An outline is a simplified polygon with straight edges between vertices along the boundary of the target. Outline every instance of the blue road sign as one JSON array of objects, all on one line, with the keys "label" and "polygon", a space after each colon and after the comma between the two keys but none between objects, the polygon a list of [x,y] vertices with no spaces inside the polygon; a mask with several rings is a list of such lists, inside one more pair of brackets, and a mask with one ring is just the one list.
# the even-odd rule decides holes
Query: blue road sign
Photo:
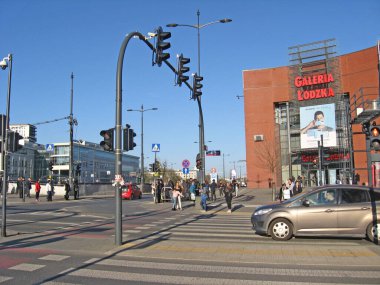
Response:
[{"label": "blue road sign", "polygon": [[183,174],[189,174],[189,168],[183,168]]},{"label": "blue road sign", "polygon": [[160,152],[160,144],[152,144],[152,152]]},{"label": "blue road sign", "polygon": [[46,152],[54,152],[54,144],[46,144]]}]

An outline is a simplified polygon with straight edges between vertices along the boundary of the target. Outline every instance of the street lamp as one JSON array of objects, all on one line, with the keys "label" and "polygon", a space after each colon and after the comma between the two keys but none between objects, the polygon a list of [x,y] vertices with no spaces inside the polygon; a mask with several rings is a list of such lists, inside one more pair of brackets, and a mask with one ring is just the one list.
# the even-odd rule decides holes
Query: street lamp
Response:
[{"label": "street lamp", "polygon": [[8,56],[4,58],[0,63],[1,70],[5,70],[8,66],[8,89],[7,94],[6,117],[5,130],[6,131],[2,130],[2,153],[1,151],[2,159],[3,176],[2,195],[2,221],[1,236],[6,238],[6,199],[8,188],[7,168],[8,144],[9,123],[10,109],[11,86],[12,72],[12,54],[8,54]]},{"label": "street lamp", "polygon": [[127,111],[129,112],[136,111],[141,113],[141,178],[140,184],[141,182],[141,191],[143,191],[144,181],[144,160],[143,141],[143,120],[143,116],[144,112],[149,111],[155,111],[159,109],[157,108],[144,109],[143,105],[141,105],[141,109],[128,109]]},{"label": "street lamp", "polygon": [[[199,23],[200,17],[200,12],[198,8],[197,15],[197,24],[195,25],[183,24],[178,24],[174,23],[165,25],[168,27],[178,27],[180,26],[193,28],[197,29],[198,49],[198,71],[197,75],[199,76],[201,75],[200,66],[200,29],[213,24],[222,23],[227,23],[233,21],[230,19],[226,18],[200,25],[202,24]],[[202,168],[201,183],[204,183],[205,173],[205,164],[204,141],[204,128],[202,108],[201,103],[200,96],[197,96],[197,99],[199,111],[199,153],[202,159]]]}]

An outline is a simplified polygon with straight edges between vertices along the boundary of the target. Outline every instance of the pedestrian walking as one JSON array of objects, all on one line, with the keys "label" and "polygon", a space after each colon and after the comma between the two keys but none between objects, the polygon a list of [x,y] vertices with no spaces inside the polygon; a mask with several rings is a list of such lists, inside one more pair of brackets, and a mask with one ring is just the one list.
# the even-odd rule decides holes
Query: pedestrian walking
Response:
[{"label": "pedestrian walking", "polygon": [[215,181],[215,179],[213,179],[211,185],[210,183],[211,195],[211,199],[214,203],[216,200],[216,191],[217,185]]},{"label": "pedestrian walking", "polygon": [[161,203],[162,189],[163,191],[164,184],[162,180],[160,178],[157,183],[156,191],[157,199],[157,203]]},{"label": "pedestrian walking", "polygon": [[195,181],[192,181],[190,186],[189,188],[190,196],[190,200],[193,201],[193,205],[195,206],[196,196],[196,185]]},{"label": "pedestrian walking", "polygon": [[174,190],[178,192],[177,197],[177,202],[176,209],[180,210],[184,210],[182,208],[181,198],[184,197],[182,193],[183,192],[183,188],[180,182],[181,181],[177,181],[175,186],[174,189]]},{"label": "pedestrian walking", "polygon": [[52,195],[53,190],[51,181],[49,178],[48,181],[46,185],[47,199],[47,201],[52,201],[52,197],[53,193]]},{"label": "pedestrian walking", "polygon": [[208,211],[207,210],[207,203],[209,188],[208,182],[207,179],[203,185],[202,184],[201,193],[201,206],[204,212]]},{"label": "pedestrian walking", "polygon": [[65,195],[64,196],[65,200],[69,200],[69,195],[71,194],[69,194],[71,190],[69,182],[66,180],[64,184]]},{"label": "pedestrian walking", "polygon": [[291,198],[291,191],[289,187],[287,186],[284,187],[282,191],[283,195],[282,197],[283,201],[285,201]]},{"label": "pedestrian walking", "polygon": [[234,189],[234,187],[232,183],[228,182],[226,186],[225,184],[224,190],[224,194],[227,205],[228,210],[226,211],[229,213],[231,213],[232,209],[232,200]]},{"label": "pedestrian walking", "polygon": [[295,184],[294,191],[295,195],[301,193],[302,193],[303,189],[302,190],[302,185],[301,181],[297,180]]},{"label": "pedestrian walking", "polygon": [[75,179],[74,182],[73,189],[74,187],[73,191],[74,189],[74,198],[76,201],[79,197],[79,188],[78,179]]},{"label": "pedestrian walking", "polygon": [[30,192],[32,187],[32,182],[30,177],[26,180],[25,181],[25,193],[26,197],[31,198]]},{"label": "pedestrian walking", "polygon": [[17,181],[16,188],[16,194],[19,194],[19,198],[21,198],[22,200],[23,196],[23,184],[22,177],[19,177]]},{"label": "pedestrian walking", "polygon": [[224,196],[224,192],[225,184],[221,181],[219,184],[219,197],[223,197]]},{"label": "pedestrian walking", "polygon": [[294,190],[295,184],[293,179],[291,178],[289,178],[288,181],[287,187],[289,190],[290,196],[291,198],[294,194],[295,196]]},{"label": "pedestrian walking", "polygon": [[39,179],[38,179],[35,184],[35,197],[37,202],[39,202],[39,197],[41,188],[40,181]]}]

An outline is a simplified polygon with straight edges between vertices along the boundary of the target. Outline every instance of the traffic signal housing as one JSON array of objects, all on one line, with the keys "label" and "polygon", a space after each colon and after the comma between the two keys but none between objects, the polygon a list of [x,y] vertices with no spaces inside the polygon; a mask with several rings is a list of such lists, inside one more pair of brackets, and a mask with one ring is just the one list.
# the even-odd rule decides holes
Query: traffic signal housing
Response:
[{"label": "traffic signal housing", "polygon": [[195,100],[197,97],[202,95],[202,93],[201,88],[204,86],[199,82],[203,81],[203,77],[202,76],[198,76],[196,72],[193,77],[192,95],[192,99]]},{"label": "traffic signal housing", "polygon": [[136,145],[136,143],[134,143],[134,138],[136,135],[136,134],[133,129],[130,128],[130,125],[127,124],[125,129],[123,129],[123,149],[124,151],[128,151],[133,150]]},{"label": "traffic signal housing", "polygon": [[371,149],[376,150],[380,150],[380,127],[376,125],[371,125],[370,128],[370,145]]},{"label": "traffic signal housing", "polygon": [[48,167],[49,171],[53,171],[53,161],[49,161]]},{"label": "traffic signal housing", "polygon": [[183,57],[183,53],[178,56],[178,63],[177,76],[177,80],[176,82],[178,86],[181,86],[183,82],[186,82],[189,78],[189,76],[185,75],[184,74],[190,70],[190,68],[184,65],[187,64],[190,62],[190,58],[187,58]]},{"label": "traffic signal housing", "polygon": [[199,170],[203,169],[202,168],[202,159],[199,153],[198,152],[196,159],[196,168]]},{"label": "traffic signal housing", "polygon": [[76,169],[75,174],[78,176],[82,175],[81,174],[81,164],[80,163],[76,165]]},{"label": "traffic signal housing", "polygon": [[23,138],[18,132],[14,132],[12,131],[8,133],[8,151],[13,153],[16,152],[22,148],[22,146],[19,141]]},{"label": "traffic signal housing", "polygon": [[100,146],[102,146],[105,151],[113,151],[114,149],[114,129],[110,128],[112,129],[105,130],[102,130],[99,135],[103,137],[103,141],[100,142]]},{"label": "traffic signal housing", "polygon": [[164,40],[168,39],[172,36],[170,32],[164,32],[161,26],[157,28],[156,33],[156,37],[155,56],[155,63],[159,66],[161,66],[162,62],[170,58],[170,54],[165,52],[163,51],[167,49],[171,46],[169,42],[164,42]]}]

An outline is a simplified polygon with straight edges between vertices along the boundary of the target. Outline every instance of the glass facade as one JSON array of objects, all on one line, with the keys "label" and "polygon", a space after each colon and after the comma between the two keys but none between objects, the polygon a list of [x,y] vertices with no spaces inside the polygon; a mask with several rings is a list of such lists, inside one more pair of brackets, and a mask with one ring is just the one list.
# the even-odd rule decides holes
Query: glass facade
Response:
[{"label": "glass facade", "polygon": [[[114,152],[109,152],[105,151],[96,144],[87,142],[74,142],[73,147],[73,176],[78,179],[79,183],[109,183],[113,181],[115,176],[115,156]],[[69,178],[69,143],[60,143],[54,145],[54,152],[51,156],[53,163],[53,174],[59,182]],[[136,174],[139,170],[139,157],[123,154],[122,159],[122,172],[125,181],[129,181],[136,182]],[[78,165],[80,165],[80,175],[76,170]]]}]

